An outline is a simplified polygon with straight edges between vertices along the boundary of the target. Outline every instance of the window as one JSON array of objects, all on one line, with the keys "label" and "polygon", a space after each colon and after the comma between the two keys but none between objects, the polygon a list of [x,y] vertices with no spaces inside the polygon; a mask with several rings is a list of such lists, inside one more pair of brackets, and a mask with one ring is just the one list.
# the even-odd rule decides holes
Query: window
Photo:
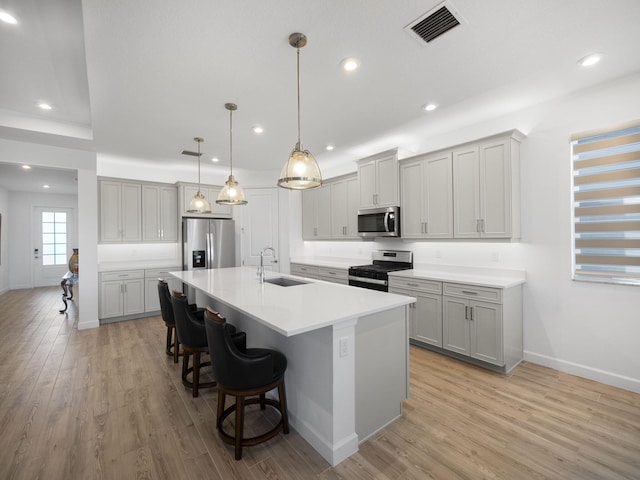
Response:
[{"label": "window", "polygon": [[640,121],[616,130],[587,135],[573,136],[572,141],[574,228],[574,279],[618,283],[640,284]]},{"label": "window", "polygon": [[63,265],[67,263],[67,212],[42,212],[42,213],[42,261],[44,266],[53,265]]}]

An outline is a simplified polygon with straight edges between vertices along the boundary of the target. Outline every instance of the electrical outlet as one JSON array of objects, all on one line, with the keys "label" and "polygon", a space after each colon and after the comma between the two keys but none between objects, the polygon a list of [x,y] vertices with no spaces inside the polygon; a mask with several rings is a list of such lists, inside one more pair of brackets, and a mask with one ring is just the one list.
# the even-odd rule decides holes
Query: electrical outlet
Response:
[{"label": "electrical outlet", "polygon": [[491,255],[491,260],[494,262],[498,262],[499,260],[499,253],[497,252],[493,252]]},{"label": "electrical outlet", "polygon": [[344,357],[348,356],[349,352],[348,343],[348,337],[343,337],[339,339],[339,355],[340,357]]}]

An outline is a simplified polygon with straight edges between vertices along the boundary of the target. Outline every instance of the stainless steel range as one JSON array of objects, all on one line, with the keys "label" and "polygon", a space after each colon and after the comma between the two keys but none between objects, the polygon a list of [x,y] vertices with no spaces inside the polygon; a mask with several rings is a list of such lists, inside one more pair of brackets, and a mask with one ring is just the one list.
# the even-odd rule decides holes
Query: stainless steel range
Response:
[{"label": "stainless steel range", "polygon": [[369,265],[355,266],[349,268],[348,275],[349,285],[388,292],[388,272],[411,269],[413,268],[413,256],[411,251],[376,250],[372,254],[373,264]]}]

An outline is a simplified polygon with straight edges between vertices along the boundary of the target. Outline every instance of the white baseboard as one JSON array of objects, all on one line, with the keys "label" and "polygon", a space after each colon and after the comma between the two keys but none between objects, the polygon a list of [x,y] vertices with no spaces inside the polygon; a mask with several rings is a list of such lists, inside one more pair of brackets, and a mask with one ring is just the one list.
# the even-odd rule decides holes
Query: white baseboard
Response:
[{"label": "white baseboard", "polygon": [[636,379],[597,369],[583,365],[527,351],[524,351],[524,360],[560,371],[603,383],[609,385],[638,393],[640,393],[640,379]]},{"label": "white baseboard", "polygon": [[325,439],[306,422],[300,420],[289,412],[289,423],[330,465],[335,466],[350,456],[358,451],[358,436],[355,432],[346,438],[332,445],[331,442]]},{"label": "white baseboard", "polygon": [[90,321],[78,322],[77,327],[78,330],[90,329],[91,328],[96,328],[100,326],[99,321],[98,319]]}]

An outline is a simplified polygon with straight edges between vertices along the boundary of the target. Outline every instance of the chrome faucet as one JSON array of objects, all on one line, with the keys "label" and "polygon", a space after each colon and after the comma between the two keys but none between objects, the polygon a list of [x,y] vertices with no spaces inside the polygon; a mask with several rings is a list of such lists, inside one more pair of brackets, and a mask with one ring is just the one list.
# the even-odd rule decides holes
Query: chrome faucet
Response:
[{"label": "chrome faucet", "polygon": [[275,250],[273,247],[264,247],[260,253],[260,266],[258,271],[258,275],[260,280],[260,283],[264,283],[265,276],[264,271],[264,255],[267,251],[271,251],[272,252],[272,256],[273,258],[272,263],[278,263]]}]

